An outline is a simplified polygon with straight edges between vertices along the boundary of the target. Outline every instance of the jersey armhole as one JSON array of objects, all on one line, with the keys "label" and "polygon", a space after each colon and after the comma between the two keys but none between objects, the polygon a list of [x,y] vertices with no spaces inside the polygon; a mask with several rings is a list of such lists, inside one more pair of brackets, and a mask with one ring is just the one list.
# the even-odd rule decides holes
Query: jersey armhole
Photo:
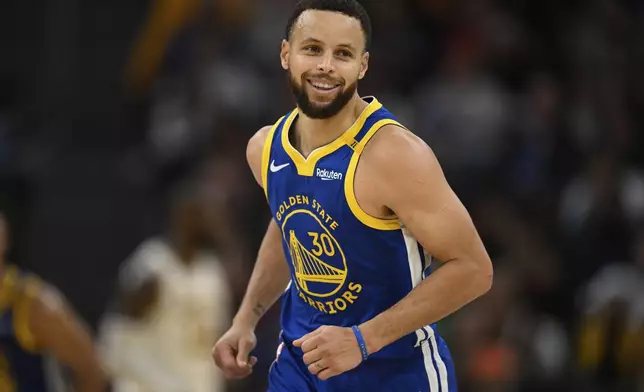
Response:
[{"label": "jersey armhole", "polygon": [[398,218],[390,218],[388,219],[375,217],[365,212],[359,205],[355,193],[354,183],[357,166],[362,152],[369,141],[379,129],[386,125],[396,125],[405,128],[399,123],[392,119],[383,119],[373,124],[369,129],[365,135],[355,147],[347,171],[345,183],[345,196],[350,209],[354,216],[363,224],[371,228],[379,230],[397,230],[402,228],[402,225]]},{"label": "jersey armhole", "polygon": [[265,140],[262,153],[261,167],[261,171],[262,187],[264,191],[266,197],[268,200],[268,177],[269,163],[272,143],[274,138],[274,135],[277,128],[281,123],[285,116],[283,116],[275,123],[269,131]]}]

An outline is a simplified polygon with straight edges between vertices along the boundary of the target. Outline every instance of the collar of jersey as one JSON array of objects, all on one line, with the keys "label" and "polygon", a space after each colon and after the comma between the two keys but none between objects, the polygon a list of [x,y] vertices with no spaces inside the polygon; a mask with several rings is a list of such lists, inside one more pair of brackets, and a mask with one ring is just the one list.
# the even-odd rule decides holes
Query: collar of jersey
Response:
[{"label": "collar of jersey", "polygon": [[314,170],[318,161],[322,158],[334,152],[345,144],[351,145],[354,141],[357,134],[363,127],[368,117],[383,106],[375,97],[364,97],[372,99],[351,127],[336,139],[330,143],[315,149],[306,158],[295,148],[290,144],[289,135],[291,126],[298,113],[297,109],[293,110],[286,120],[282,129],[281,140],[283,148],[295,164],[299,175],[308,176],[313,176]]}]

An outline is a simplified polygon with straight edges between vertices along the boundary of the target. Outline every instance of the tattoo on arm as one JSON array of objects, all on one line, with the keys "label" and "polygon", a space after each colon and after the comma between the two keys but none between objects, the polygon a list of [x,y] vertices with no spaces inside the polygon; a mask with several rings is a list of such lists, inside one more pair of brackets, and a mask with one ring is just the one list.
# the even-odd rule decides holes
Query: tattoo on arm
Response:
[{"label": "tattoo on arm", "polygon": [[255,304],[257,305],[253,308],[253,312],[259,317],[260,317],[264,314],[265,310],[264,306],[260,304]]}]

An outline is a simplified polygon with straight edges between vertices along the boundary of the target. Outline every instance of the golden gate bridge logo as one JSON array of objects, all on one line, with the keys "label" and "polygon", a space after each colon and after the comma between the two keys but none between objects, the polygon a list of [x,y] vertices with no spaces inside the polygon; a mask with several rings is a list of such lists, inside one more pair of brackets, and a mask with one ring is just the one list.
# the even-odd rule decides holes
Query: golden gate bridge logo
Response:
[{"label": "golden gate bridge logo", "polygon": [[288,245],[292,263],[294,268],[295,282],[302,291],[310,295],[318,297],[328,297],[337,293],[343,286],[347,277],[346,258],[336,239],[327,230],[316,216],[305,210],[300,210],[289,215],[282,226],[286,227],[286,220],[294,215],[310,215],[320,226],[320,232],[307,232],[305,238],[311,239],[312,246],[307,246],[301,242],[295,230],[286,229],[283,234]]},{"label": "golden gate bridge logo", "polygon": [[[326,263],[317,257],[300,243],[293,230],[290,230],[289,239],[289,246],[298,286],[307,293],[323,297],[332,295],[343,285],[346,278],[346,271],[332,266]],[[336,287],[331,293],[314,293],[309,287],[311,282],[325,283],[330,284]]]}]

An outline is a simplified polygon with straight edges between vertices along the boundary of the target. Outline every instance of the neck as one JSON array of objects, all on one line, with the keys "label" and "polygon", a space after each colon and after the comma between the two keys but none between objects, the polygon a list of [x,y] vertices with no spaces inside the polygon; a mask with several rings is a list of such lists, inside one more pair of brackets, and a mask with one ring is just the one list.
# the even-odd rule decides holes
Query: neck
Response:
[{"label": "neck", "polygon": [[184,264],[190,264],[193,260],[197,252],[197,248],[193,242],[184,238],[180,236],[175,236],[171,239],[171,243],[175,253]]},{"label": "neck", "polygon": [[304,156],[308,156],[312,151],[319,147],[330,143],[341,135],[353,125],[362,112],[368,105],[356,92],[350,101],[337,114],[330,118],[326,119],[315,119],[308,117],[301,112],[299,113],[295,131],[298,142],[299,148]]},{"label": "neck", "polygon": [[194,258],[196,254],[196,248],[195,248],[191,246],[185,246],[187,247],[179,248],[177,249],[177,253],[179,257],[184,264],[191,264],[194,260]]}]

